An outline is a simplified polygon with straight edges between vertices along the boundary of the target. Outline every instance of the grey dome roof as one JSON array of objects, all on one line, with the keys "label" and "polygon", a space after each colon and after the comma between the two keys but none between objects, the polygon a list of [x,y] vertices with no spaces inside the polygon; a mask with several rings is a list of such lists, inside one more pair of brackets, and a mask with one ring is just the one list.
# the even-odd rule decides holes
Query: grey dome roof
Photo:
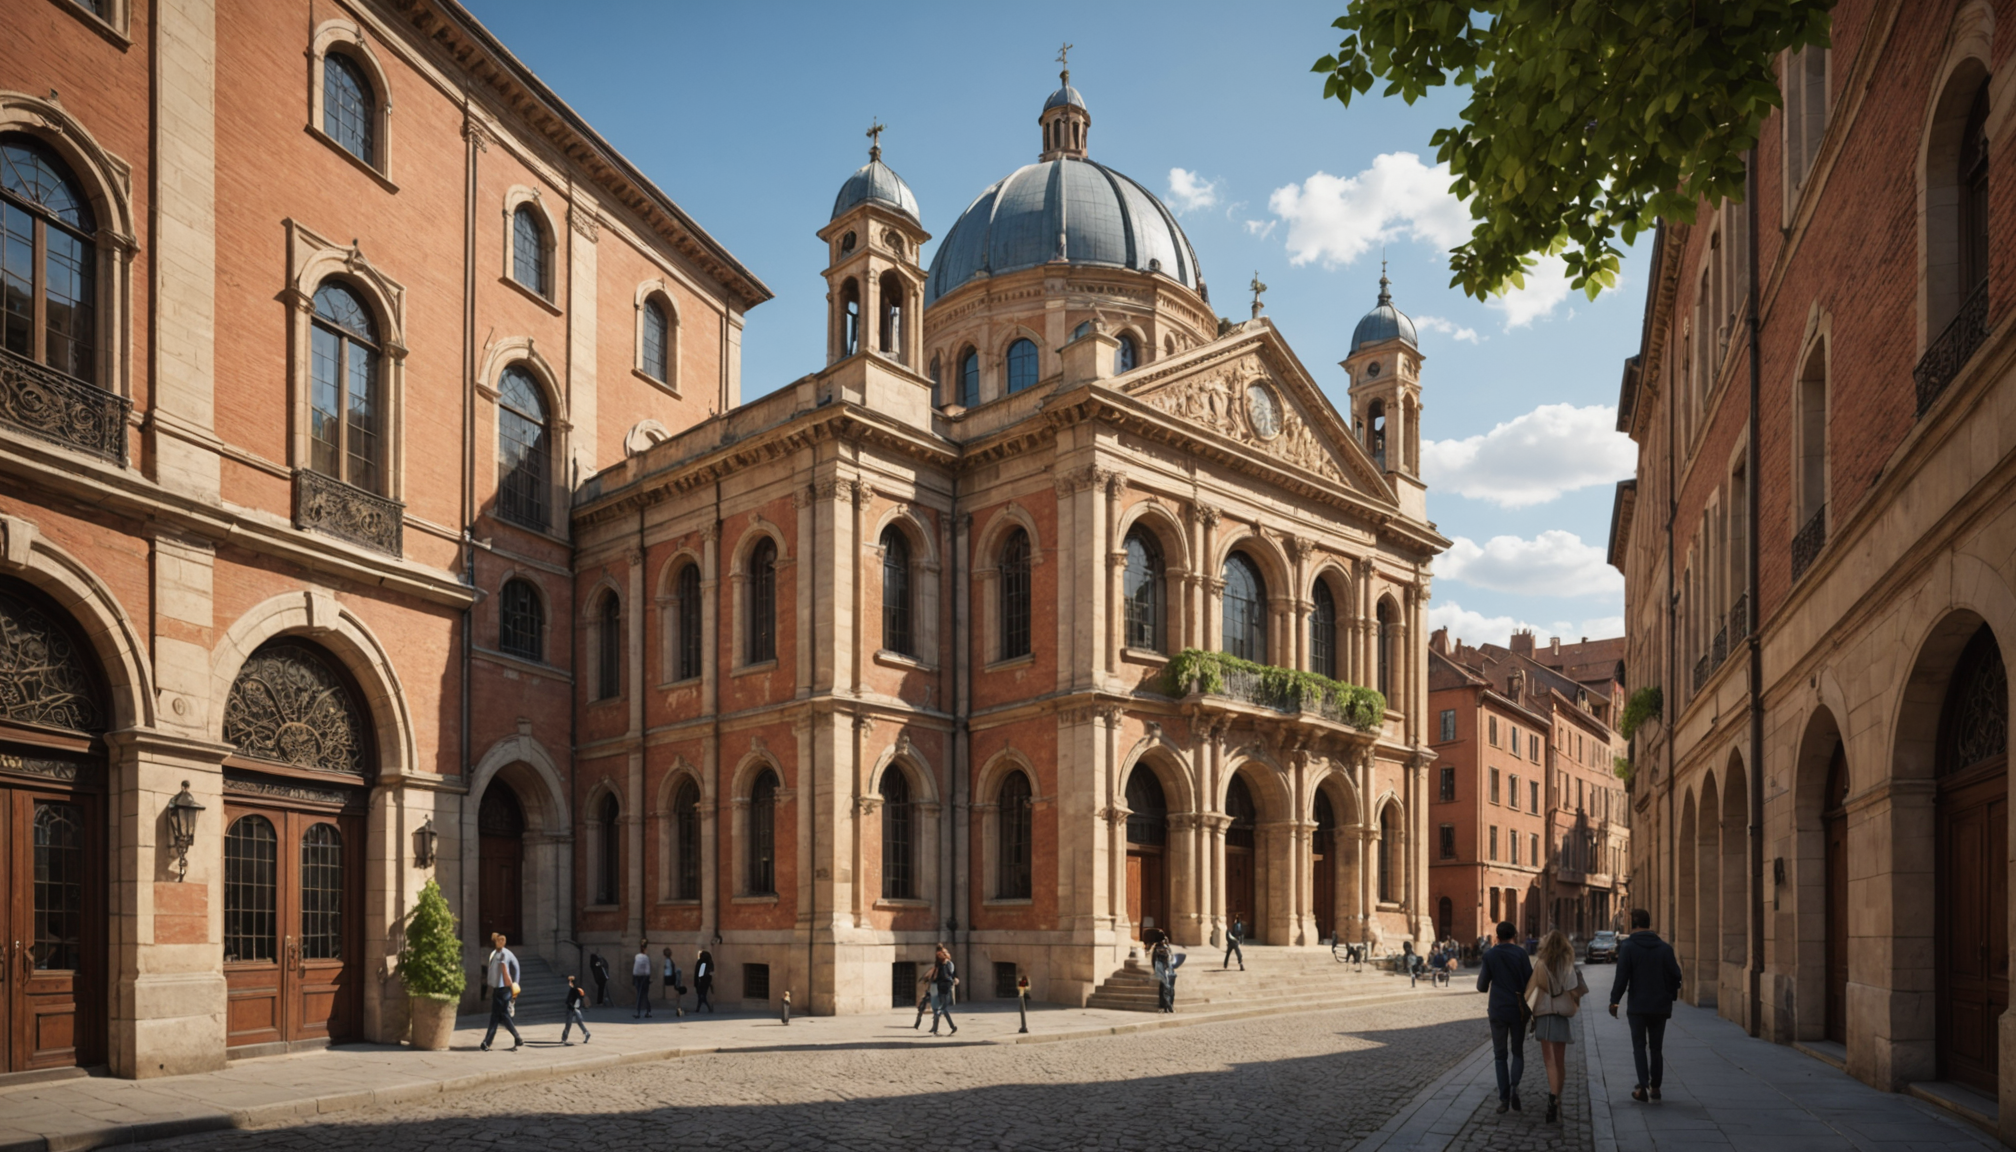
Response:
[{"label": "grey dome roof", "polygon": [[1418,344],[1415,327],[1411,319],[1392,305],[1388,280],[1383,271],[1380,281],[1381,288],[1375,307],[1359,321],[1354,331],[1351,346],[1353,353],[1367,345],[1398,338],[1417,348]]},{"label": "grey dome roof", "polygon": [[877,202],[901,212],[921,224],[921,214],[917,200],[907,184],[876,156],[866,165],[856,171],[843,185],[836,199],[832,214],[833,219],[865,202]]},{"label": "grey dome roof", "polygon": [[1066,82],[1049,96],[1044,105],[1044,110],[1067,105],[1082,108],[1088,108],[1081,94]]},{"label": "grey dome roof", "polygon": [[927,283],[926,305],[982,275],[999,275],[1060,260],[1070,263],[1160,272],[1196,291],[1202,282],[1193,248],[1169,210],[1136,181],[1088,159],[1066,157],[1026,165],[981,193],[948,232],[933,259]]}]

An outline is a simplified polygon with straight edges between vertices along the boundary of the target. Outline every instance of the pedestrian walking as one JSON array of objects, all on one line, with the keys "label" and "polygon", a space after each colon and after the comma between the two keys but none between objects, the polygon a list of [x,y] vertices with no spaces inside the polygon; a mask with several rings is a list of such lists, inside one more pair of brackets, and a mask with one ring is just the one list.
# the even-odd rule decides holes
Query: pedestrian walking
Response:
[{"label": "pedestrian walking", "polygon": [[913,1030],[921,1029],[921,1022],[931,1003],[931,994],[936,982],[936,960],[924,974],[918,986],[917,1013],[913,1026]]},{"label": "pedestrian walking", "polygon": [[608,962],[598,953],[590,953],[588,964],[591,976],[597,987],[596,1006],[613,1006],[608,987],[610,972]]},{"label": "pedestrian walking", "polygon": [[955,965],[946,946],[941,943],[936,950],[932,989],[933,1026],[931,1035],[936,1036],[941,1018],[950,1029],[949,1035],[956,1035],[958,1028],[953,1021],[951,1010],[958,981]]},{"label": "pedestrian walking", "polygon": [[1238,959],[1240,971],[1244,971],[1243,954],[1241,946],[1245,929],[1242,912],[1236,914],[1227,933],[1227,948],[1224,961],[1221,965],[1221,970],[1229,967],[1235,957]]},{"label": "pedestrian walking", "polygon": [[696,996],[696,1016],[703,1006],[710,1013],[715,1013],[716,1009],[710,999],[714,974],[714,962],[710,951],[704,949],[699,952],[694,975],[694,984]]},{"label": "pedestrian walking", "polygon": [[633,1004],[633,1019],[640,1017],[650,1018],[652,1014],[650,991],[652,965],[646,941],[640,941],[637,953],[632,961],[632,975],[635,998]]},{"label": "pedestrian walking", "polygon": [[1646,909],[1634,909],[1631,914],[1632,932],[1617,949],[1616,967],[1609,999],[1609,1013],[1615,1018],[1620,1001],[1625,1003],[1636,1071],[1636,1085],[1631,1093],[1634,1101],[1660,1101],[1660,1087],[1663,1077],[1663,1038],[1674,1002],[1682,986],[1682,972],[1672,947],[1651,930],[1651,915]]},{"label": "pedestrian walking", "polygon": [[683,984],[682,973],[674,961],[672,950],[668,947],[663,948],[663,995],[670,999],[675,1010],[675,1017],[683,1017],[682,999],[686,990]]},{"label": "pedestrian walking", "polygon": [[1499,1096],[1498,1113],[1520,1108],[1518,1086],[1523,1078],[1525,1025],[1523,995],[1532,978],[1532,964],[1523,949],[1514,942],[1518,930],[1509,920],[1497,924],[1497,944],[1484,953],[1476,988],[1480,993],[1489,992],[1487,1015],[1490,1026]]},{"label": "pedestrian walking", "polygon": [[500,1024],[514,1039],[513,1052],[523,1046],[523,1040],[512,1017],[514,1001],[519,990],[520,966],[515,954],[508,949],[506,938],[502,933],[492,935],[493,949],[486,960],[485,983],[490,990],[491,1011],[488,1029],[480,1050],[489,1051]]},{"label": "pedestrian walking", "polygon": [[1156,941],[1151,950],[1151,960],[1158,988],[1158,1012],[1173,1014],[1175,966],[1168,940],[1165,935]]},{"label": "pedestrian walking", "polygon": [[583,1009],[586,1004],[586,992],[576,984],[576,976],[569,974],[567,978],[567,987],[565,995],[565,1020],[562,1039],[563,1045],[571,1044],[569,1037],[573,1028],[579,1026],[583,1034],[583,1044],[589,1042],[592,1038],[583,1016]]},{"label": "pedestrian walking", "polygon": [[1418,979],[1420,958],[1414,949],[1413,941],[1403,941],[1402,963],[1410,979],[1410,989],[1418,986]]},{"label": "pedestrian walking", "polygon": [[1540,1043],[1549,1086],[1549,1098],[1545,1120],[1550,1123],[1558,1123],[1559,1101],[1564,1086],[1566,1050],[1572,1035],[1571,1018],[1578,1012],[1580,999],[1588,993],[1588,987],[1575,960],[1574,948],[1565,935],[1557,929],[1552,931],[1538,944],[1536,965],[1526,992],[1534,1017],[1533,1034]]}]

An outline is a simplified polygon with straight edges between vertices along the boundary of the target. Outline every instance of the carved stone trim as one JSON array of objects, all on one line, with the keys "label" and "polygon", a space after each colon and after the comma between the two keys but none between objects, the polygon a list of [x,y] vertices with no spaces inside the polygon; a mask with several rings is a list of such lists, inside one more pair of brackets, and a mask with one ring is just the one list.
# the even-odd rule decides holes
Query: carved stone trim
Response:
[{"label": "carved stone trim", "polygon": [[223,783],[225,793],[337,806],[348,806],[362,803],[364,797],[361,789],[324,788],[302,783],[282,781],[227,771]]},{"label": "carved stone trim", "polygon": [[103,765],[86,760],[28,753],[0,752],[0,773],[29,776],[89,787],[103,787],[105,774]]}]

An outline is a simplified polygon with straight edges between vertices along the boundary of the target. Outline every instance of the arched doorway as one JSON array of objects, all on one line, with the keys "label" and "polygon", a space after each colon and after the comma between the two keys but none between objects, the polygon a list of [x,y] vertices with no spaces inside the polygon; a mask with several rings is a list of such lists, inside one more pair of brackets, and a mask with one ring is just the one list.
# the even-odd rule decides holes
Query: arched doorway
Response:
[{"label": "arched doorway", "polygon": [[1935,983],[1939,1075],[1993,1094],[1998,1091],[1999,1048],[1998,1023],[2008,1004],[2007,887],[2007,683],[2005,666],[1992,632],[1984,625],[1972,636],[1959,660],[1942,709],[1937,748],[1935,970],[1944,977]]},{"label": "arched doorway", "polygon": [[1698,816],[1695,883],[1696,889],[1695,968],[1689,973],[1697,1007],[1714,1008],[1718,1002],[1721,966],[1720,803],[1715,778],[1708,776],[1703,785]]},{"label": "arched doorway", "polygon": [[523,877],[525,817],[517,795],[505,781],[495,778],[484,792],[478,811],[479,851],[479,941],[488,941],[493,933],[502,933],[513,943],[523,942]]},{"label": "arched doorway", "polygon": [[1437,917],[1438,934],[1441,939],[1453,939],[1453,900],[1445,895],[1438,900]]},{"label": "arched doorway", "polygon": [[376,772],[375,744],[357,688],[347,672],[323,651],[288,635],[262,644],[244,663],[227,697],[222,736],[236,751],[225,761],[223,963],[228,994],[227,1045],[274,1045],[276,1050],[353,1039],[361,1030],[365,822],[369,782]]},{"label": "arched doorway", "polygon": [[1315,801],[1315,827],[1312,837],[1312,901],[1318,941],[1335,937],[1336,872],[1336,822],[1333,807],[1326,793],[1318,790]]},{"label": "arched doorway", "polygon": [[1837,740],[1829,763],[1822,805],[1825,888],[1825,1038],[1845,1045],[1847,1041],[1848,925],[1847,816],[1845,804],[1848,793],[1848,775],[1844,748]]},{"label": "arched doorway", "polygon": [[110,719],[102,674],[81,631],[59,606],[25,583],[0,579],[0,935],[15,943],[0,972],[0,1073],[101,1063],[105,1058],[106,953],[108,913],[103,816],[108,757],[101,737]]},{"label": "arched doorway", "polygon": [[1228,925],[1235,919],[1245,922],[1246,939],[1258,942],[1261,933],[1260,924],[1261,918],[1256,907],[1256,874],[1257,864],[1256,841],[1257,813],[1250,791],[1242,774],[1234,774],[1227,787],[1225,810],[1230,822],[1225,833],[1225,864],[1226,884],[1224,914]]},{"label": "arched doorway", "polygon": [[1129,814],[1127,820],[1126,893],[1128,917],[1137,936],[1148,928],[1168,930],[1166,853],[1167,847],[1167,806],[1164,792],[1152,771],[1145,765],[1136,765],[1129,777],[1125,792]]}]

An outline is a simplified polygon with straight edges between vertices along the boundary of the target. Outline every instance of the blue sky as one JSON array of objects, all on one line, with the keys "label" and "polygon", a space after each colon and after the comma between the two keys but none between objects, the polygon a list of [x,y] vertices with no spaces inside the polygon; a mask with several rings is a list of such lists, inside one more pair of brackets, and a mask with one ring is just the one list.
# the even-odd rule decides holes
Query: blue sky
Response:
[{"label": "blue sky", "polygon": [[1614,480],[1630,473],[1630,444],[1611,430],[1623,359],[1635,352],[1643,300],[1642,261],[1626,259],[1621,286],[1592,302],[1545,276],[1513,299],[1481,304],[1447,287],[1446,249],[1467,234],[1467,219],[1432,166],[1431,132],[1456,118],[1462,96],[1452,91],[1413,105],[1367,97],[1349,109],[1325,100],[1309,63],[1334,47],[1337,4],[1016,4],[1011,20],[999,6],[924,5],[578,3],[564,10],[529,0],[464,0],[506,45],[771,287],[777,298],[750,312],[744,346],[744,398],[754,398],[822,365],[824,225],[838,187],[864,160],[871,117],[886,123],[884,158],[917,192],[927,229],[941,237],[976,195],[1038,153],[1037,112],[1057,81],[1057,45],[1070,41],[1072,76],[1093,114],[1090,154],[1154,190],[1179,212],[1221,314],[1244,319],[1253,272],[1269,285],[1266,310],[1341,410],[1346,404],[1341,361],[1355,322],[1374,303],[1382,249],[1390,262],[1395,302],[1421,325],[1429,515],[1457,545],[1439,561],[1431,615],[1468,641],[1500,640],[1517,623],[1568,639],[1621,632],[1622,578],[1602,563]]}]

